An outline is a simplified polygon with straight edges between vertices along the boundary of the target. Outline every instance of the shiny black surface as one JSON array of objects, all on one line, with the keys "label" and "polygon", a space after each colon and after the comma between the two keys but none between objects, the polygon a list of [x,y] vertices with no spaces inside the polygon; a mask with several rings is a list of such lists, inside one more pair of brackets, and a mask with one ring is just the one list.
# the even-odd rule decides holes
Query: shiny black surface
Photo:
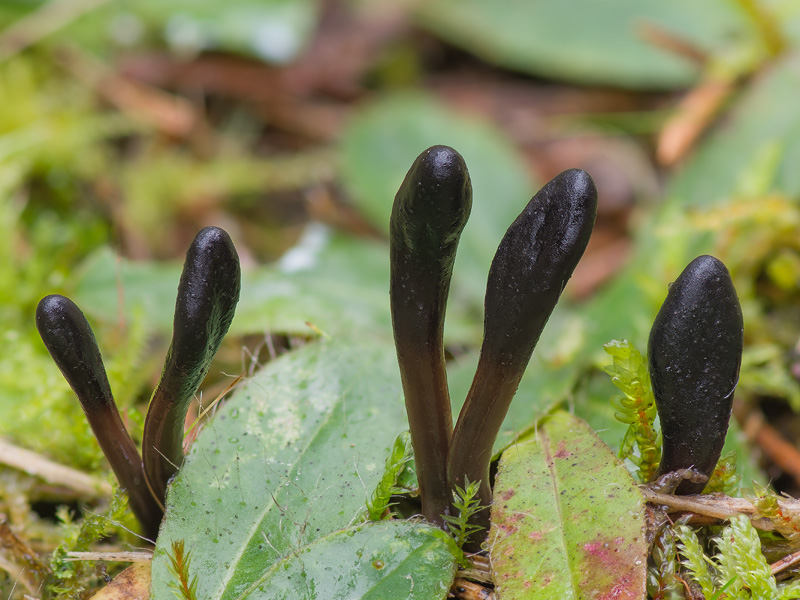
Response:
[{"label": "shiny black surface", "polygon": [[[651,329],[648,346],[648,359],[652,385],[662,429],[663,451],[659,475],[680,469],[692,467],[708,476],[712,473],[722,450],[731,413],[734,391],[738,380],[743,344],[743,322],[740,304],[728,271],[724,264],[712,256],[704,255],[693,260],[671,286]],[[706,484],[685,482],[676,489],[677,494],[699,494]]]},{"label": "shiny black surface", "polygon": [[207,374],[211,363],[232,321],[240,294],[241,276],[238,255],[228,234],[218,227],[207,227],[197,234],[187,253],[178,289],[173,327],[173,336],[160,381],[152,397],[145,424],[143,440],[143,456],[148,482],[156,498],[163,504],[167,482],[184,460],[182,448],[185,416],[195,393]]},{"label": "shiny black surface", "polygon": [[154,541],[163,512],[150,494],[146,485],[141,458],[121,419],[112,395],[101,355],[93,331],[81,310],[69,299],[60,295],[48,295],[40,301],[36,310],[36,325],[43,342],[67,381],[77,396],[89,423],[122,488],[128,492],[130,506],[143,528],[144,535]]},{"label": "shiny black surface", "polygon": [[[489,482],[489,466],[494,442],[541,333],[575,267],[583,254],[593,229],[597,206],[597,192],[591,177],[583,170],[571,169],[556,176],[535,195],[507,231],[499,246],[489,272],[485,304],[484,339],[475,377],[454,430],[449,456],[449,477],[451,484],[463,486],[466,476],[471,481],[481,481],[480,499],[483,505],[489,505],[492,497]],[[488,510],[478,514],[484,527],[488,525]]]}]

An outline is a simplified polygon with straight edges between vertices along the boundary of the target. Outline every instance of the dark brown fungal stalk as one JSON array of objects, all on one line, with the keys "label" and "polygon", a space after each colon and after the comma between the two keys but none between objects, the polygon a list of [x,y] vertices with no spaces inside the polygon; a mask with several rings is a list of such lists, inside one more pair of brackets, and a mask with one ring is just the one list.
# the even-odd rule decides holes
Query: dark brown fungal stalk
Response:
[{"label": "dark brown fungal stalk", "polygon": [[[721,261],[705,254],[693,260],[671,286],[651,329],[648,345],[648,359],[651,381],[662,430],[663,443],[662,458],[656,477],[683,469],[694,469],[707,477],[712,474],[724,444],[730,418],[735,387],[738,381],[743,345],[743,319],[740,304],[728,270]],[[704,482],[683,481],[676,489],[675,494],[698,494],[706,487]]]},{"label": "dark brown fungal stalk", "polygon": [[[465,480],[481,482],[479,496],[482,506],[488,506],[492,500],[489,470],[493,446],[509,406],[544,327],[589,240],[596,216],[597,192],[591,177],[582,170],[572,169],[559,174],[535,195],[507,231],[498,248],[489,272],[485,302],[484,337],[476,373],[454,430],[449,452],[448,474],[451,486],[464,486]],[[485,536],[488,529],[489,510],[477,512],[475,524],[484,528],[480,535]]]},{"label": "dark brown fungal stalk", "polygon": [[77,397],[100,447],[108,460],[121,486],[128,494],[130,507],[141,525],[145,537],[155,541],[163,512],[148,490],[140,456],[121,419],[111,391],[100,352],[91,328],[83,313],[72,301],[62,295],[48,295],[40,301],[36,310],[36,326],[46,347]]},{"label": "dark brown fungal stalk", "polygon": [[155,498],[164,506],[167,483],[183,462],[184,421],[191,401],[204,378],[233,318],[240,291],[240,267],[237,253],[228,234],[220,228],[208,227],[199,232],[188,250],[178,289],[173,328],[173,336],[160,380],[151,400],[145,423],[143,438],[143,455],[146,478]]},{"label": "dark brown fungal stalk", "polygon": [[430,521],[444,528],[442,515],[449,512],[451,495],[446,472],[447,456],[452,430],[452,420],[444,357],[443,332],[446,304],[458,241],[471,211],[471,183],[463,158],[454,150],[446,146],[433,146],[420,154],[408,172],[395,198],[390,224],[390,255],[391,259],[390,298],[394,335],[409,422],[422,501],[423,515]]}]

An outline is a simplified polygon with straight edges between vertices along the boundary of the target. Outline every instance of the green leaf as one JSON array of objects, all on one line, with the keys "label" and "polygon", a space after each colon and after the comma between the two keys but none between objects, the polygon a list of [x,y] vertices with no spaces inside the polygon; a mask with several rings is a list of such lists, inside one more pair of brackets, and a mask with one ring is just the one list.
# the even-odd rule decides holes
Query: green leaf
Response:
[{"label": "green leaf", "polygon": [[537,189],[528,176],[526,167],[511,143],[498,129],[481,120],[455,114],[451,109],[422,94],[397,94],[382,98],[356,116],[343,133],[341,147],[343,181],[358,208],[380,231],[387,231],[394,197],[406,173],[419,153],[428,147],[437,144],[449,145],[458,151],[466,161],[473,187],[473,203],[471,217],[463,231],[454,268],[450,304],[460,301],[465,293],[473,306],[482,307],[487,275],[492,258],[504,233]]},{"label": "green leaf", "polygon": [[397,364],[390,347],[356,346],[322,340],[272,362],[235,394],[202,432],[168,491],[166,518],[162,526],[153,563],[153,599],[172,598],[168,554],[173,541],[183,540],[192,554],[192,565],[198,577],[198,597],[207,600],[240,598],[271,569],[323,537],[363,519],[367,500],[383,475],[384,462],[397,435],[406,427]]},{"label": "green leaf", "polygon": [[337,598],[350,598],[362,600],[431,600],[444,599],[453,580],[455,565],[445,534],[439,530],[427,525],[405,521],[385,521],[380,523],[371,523],[334,532],[306,546],[270,567],[240,597],[249,600],[325,600]]},{"label": "green leaf", "polygon": [[418,20],[440,36],[490,62],[531,74],[568,81],[638,88],[669,88],[688,85],[696,76],[696,68],[690,62],[648,42],[642,34],[645,26],[650,25],[706,50],[720,49],[731,37],[748,35],[749,26],[732,1],[710,0],[700,3],[687,0],[664,1],[656,0],[540,0],[531,3],[512,0],[431,0],[418,5]]},{"label": "green leaf", "polygon": [[542,421],[531,439],[512,445],[502,456],[495,484],[491,531],[488,540],[498,596],[506,600],[536,599],[642,598],[644,594],[648,548],[645,538],[644,499],[625,468],[584,422],[564,412],[558,412]]}]

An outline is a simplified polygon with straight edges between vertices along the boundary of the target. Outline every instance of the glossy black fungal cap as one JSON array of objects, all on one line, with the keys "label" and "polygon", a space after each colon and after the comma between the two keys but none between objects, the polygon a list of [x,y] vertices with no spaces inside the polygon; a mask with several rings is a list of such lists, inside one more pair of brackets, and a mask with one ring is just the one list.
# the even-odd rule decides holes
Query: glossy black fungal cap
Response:
[{"label": "glossy black fungal cap", "polygon": [[173,327],[173,337],[167,367],[180,374],[182,379],[176,393],[193,395],[207,373],[208,368],[232,321],[239,298],[241,277],[238,256],[232,241],[225,231],[216,227],[206,227],[198,233],[188,250],[178,289]]},{"label": "glossy black fungal cap", "polygon": [[84,410],[91,410],[114,405],[112,395],[99,349],[93,331],[81,310],[69,299],[60,295],[48,295],[40,301],[36,310],[36,326],[46,347],[69,384],[81,400]]},{"label": "glossy black fungal cap", "polygon": [[503,365],[526,365],[545,325],[563,290],[584,252],[595,222],[597,205],[597,193],[593,180],[584,170],[570,169],[556,176],[537,193],[509,228],[500,245],[490,268],[485,301],[484,352],[491,355]]},{"label": "glossy black fungal cap", "polygon": [[[648,346],[649,370],[663,435],[663,453],[658,475],[690,467],[708,476],[713,472],[724,443],[730,417],[735,387],[738,381],[743,345],[743,319],[739,301],[727,268],[715,257],[704,255],[692,261],[672,285],[651,329]],[[686,481],[677,488],[678,495],[700,493],[706,484]]]}]

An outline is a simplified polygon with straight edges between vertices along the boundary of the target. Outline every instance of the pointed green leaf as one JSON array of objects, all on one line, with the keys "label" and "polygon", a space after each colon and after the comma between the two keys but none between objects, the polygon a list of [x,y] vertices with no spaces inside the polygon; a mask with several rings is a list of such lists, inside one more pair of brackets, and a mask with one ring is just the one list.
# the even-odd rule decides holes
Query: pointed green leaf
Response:
[{"label": "pointed green leaf", "polygon": [[498,600],[549,599],[559,600],[600,598],[641,599],[645,592],[647,544],[644,538],[644,499],[625,468],[584,422],[563,411],[544,419],[531,438],[511,446],[502,456],[494,488],[494,501],[491,512],[492,526],[488,539]]},{"label": "pointed green leaf", "polygon": [[166,516],[159,536],[153,564],[153,600],[172,599],[168,553],[174,540],[182,540],[192,552],[192,572],[198,575],[198,599],[214,600],[242,598],[271,568],[325,536],[360,521],[366,511],[366,501],[382,477],[385,460],[397,435],[406,427],[396,362],[390,347],[352,346],[332,341],[315,343],[272,362],[235,394],[202,432],[168,491]]}]

